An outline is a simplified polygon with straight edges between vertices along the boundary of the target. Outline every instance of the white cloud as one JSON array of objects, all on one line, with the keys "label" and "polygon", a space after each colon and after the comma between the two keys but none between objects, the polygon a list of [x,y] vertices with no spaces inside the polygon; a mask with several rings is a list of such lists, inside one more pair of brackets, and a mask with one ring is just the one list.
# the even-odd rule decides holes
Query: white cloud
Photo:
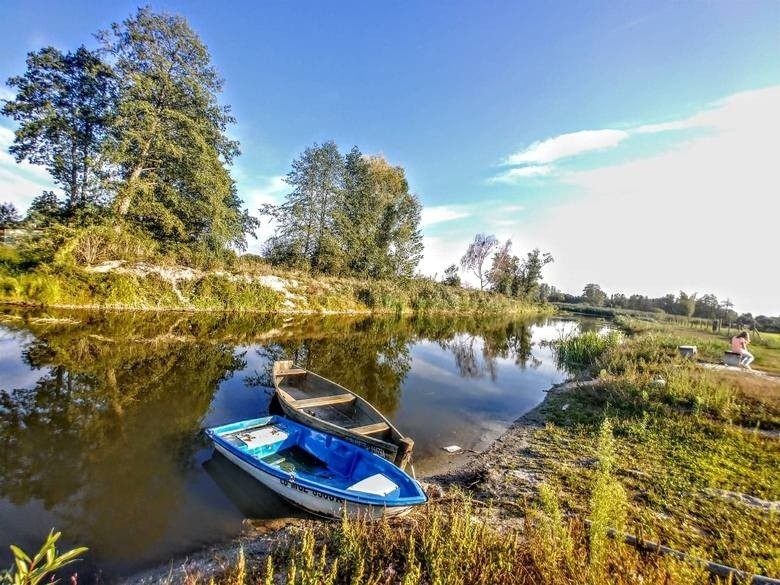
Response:
[{"label": "white cloud", "polygon": [[0,86],[0,100],[11,100],[15,98],[16,94],[10,89],[1,85]]},{"label": "white cloud", "polygon": [[500,183],[515,184],[523,179],[531,177],[539,177],[546,176],[552,173],[553,169],[553,165],[533,165],[510,169],[488,179],[488,183]]},{"label": "white cloud", "polygon": [[613,148],[629,137],[628,131],[609,129],[587,130],[563,134],[541,141],[535,142],[525,149],[509,156],[504,164],[508,165],[545,164],[589,152]]},{"label": "white cloud", "polygon": [[455,208],[450,206],[434,206],[430,207],[423,207],[421,215],[421,226],[424,227],[439,223],[451,221],[469,216],[470,214],[464,210]]},{"label": "white cloud", "polygon": [[277,205],[281,203],[284,196],[291,190],[290,186],[285,181],[285,175],[275,175],[277,176],[263,177],[258,181],[258,185],[247,189],[240,194],[251,213],[256,213],[257,208],[264,204],[270,204]]},{"label": "white cloud", "polygon": [[13,203],[20,211],[26,209],[34,197],[38,195],[45,189],[56,189],[48,173],[43,167],[30,164],[26,162],[17,163],[12,155],[8,153],[8,148],[13,144],[14,132],[7,128],[0,126],[0,201]]},{"label": "white cloud", "polygon": [[777,114],[780,86],[737,94],[685,120],[673,124],[675,128],[708,127],[710,131],[687,139],[662,154],[600,169],[570,173],[561,178],[581,194],[575,202],[550,211],[547,220],[536,225],[532,232],[538,244],[552,251],[557,261],[551,267],[551,281],[570,291],[579,291],[585,283],[597,281],[608,291],[635,292],[656,295],[682,290],[730,297],[740,311],[780,314],[780,273],[775,268],[777,220],[780,215],[780,167],[775,160],[780,149],[780,118]]}]

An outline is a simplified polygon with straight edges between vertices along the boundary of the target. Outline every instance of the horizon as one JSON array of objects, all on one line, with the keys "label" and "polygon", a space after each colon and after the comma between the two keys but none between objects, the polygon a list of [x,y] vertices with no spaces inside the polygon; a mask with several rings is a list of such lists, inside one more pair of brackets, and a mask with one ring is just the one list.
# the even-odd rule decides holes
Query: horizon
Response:
[{"label": "horizon", "polygon": [[[411,187],[422,200],[425,256],[417,269],[429,277],[459,260],[478,231],[513,241],[516,254],[538,247],[556,259],[545,271],[545,282],[574,294],[593,281],[607,291],[658,297],[681,290],[731,299],[739,312],[780,316],[779,275],[770,265],[780,172],[774,159],[780,150],[780,36],[780,3],[710,4],[531,5],[522,7],[507,3],[439,5],[303,4],[245,4],[228,12],[208,3],[154,2],[152,8],[183,15],[208,46],[226,87],[221,102],[231,105],[238,120],[229,133],[241,142],[242,154],[231,169],[241,198],[254,216],[262,203],[280,203],[286,191],[282,180],[294,158],[309,144],[334,139],[344,151],[355,145],[405,168]],[[49,44],[63,50],[96,46],[91,34],[129,16],[136,5],[126,2],[103,4],[33,2],[2,8],[0,78],[23,74],[26,54]],[[16,163],[7,151],[14,125],[0,117],[0,201],[11,201],[21,210],[51,182],[44,168]],[[269,234],[265,222],[249,248],[255,252]],[[3,84],[0,99],[14,96]]]}]

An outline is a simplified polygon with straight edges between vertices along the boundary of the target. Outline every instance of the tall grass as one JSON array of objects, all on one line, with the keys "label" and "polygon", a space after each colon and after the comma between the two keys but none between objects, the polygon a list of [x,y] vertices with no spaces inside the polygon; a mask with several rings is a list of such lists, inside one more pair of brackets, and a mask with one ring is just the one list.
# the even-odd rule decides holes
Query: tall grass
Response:
[{"label": "tall grass", "polygon": [[589,331],[564,337],[554,342],[553,347],[559,367],[570,370],[583,370],[592,369],[598,366],[600,358],[610,349],[617,347],[621,343],[622,337],[619,331],[612,330],[602,333]]}]

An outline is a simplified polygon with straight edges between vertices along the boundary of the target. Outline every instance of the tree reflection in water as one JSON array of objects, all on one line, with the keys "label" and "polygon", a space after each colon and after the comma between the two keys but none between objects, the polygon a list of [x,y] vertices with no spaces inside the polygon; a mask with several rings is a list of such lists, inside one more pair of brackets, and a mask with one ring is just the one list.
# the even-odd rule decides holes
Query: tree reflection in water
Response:
[{"label": "tree reflection in water", "polygon": [[[497,317],[430,316],[373,318],[368,316],[326,317],[163,313],[158,314],[55,312],[51,315],[7,311],[0,315],[0,327],[14,334],[22,346],[23,364],[41,374],[31,388],[9,388],[0,383],[0,469],[0,497],[18,506],[39,500],[68,539],[90,546],[98,557],[131,560],[150,555],[171,532],[189,511],[181,508],[196,473],[195,452],[207,445],[200,430],[220,384],[245,368],[250,350],[255,371],[243,374],[247,387],[271,386],[270,369],[274,359],[292,359],[365,397],[390,417],[399,409],[403,383],[412,368],[412,345],[429,340],[452,353],[456,371],[463,377],[497,376],[497,359],[512,359],[519,367],[534,366],[530,324]],[[16,539],[0,529],[0,541]]]}]

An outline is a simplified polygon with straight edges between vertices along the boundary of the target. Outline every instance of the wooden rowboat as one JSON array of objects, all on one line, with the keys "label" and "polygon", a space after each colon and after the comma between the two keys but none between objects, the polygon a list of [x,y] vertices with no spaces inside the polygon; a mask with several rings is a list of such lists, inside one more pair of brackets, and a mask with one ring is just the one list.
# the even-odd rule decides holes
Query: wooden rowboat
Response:
[{"label": "wooden rowboat", "polygon": [[277,398],[285,415],[298,422],[324,432],[333,434],[362,447],[395,463],[399,468],[404,469],[410,460],[413,443],[412,439],[403,436],[383,415],[366,400],[336,383],[298,366],[291,361],[275,361],[273,368],[273,378]]},{"label": "wooden rowboat", "polygon": [[356,445],[280,416],[272,416],[233,423],[208,429],[206,433],[212,440],[217,450],[233,463],[269,488],[292,503],[315,514],[339,518],[344,510],[351,517],[391,517],[403,515],[413,506],[425,503],[427,498],[420,485],[412,478],[388,461]]}]

